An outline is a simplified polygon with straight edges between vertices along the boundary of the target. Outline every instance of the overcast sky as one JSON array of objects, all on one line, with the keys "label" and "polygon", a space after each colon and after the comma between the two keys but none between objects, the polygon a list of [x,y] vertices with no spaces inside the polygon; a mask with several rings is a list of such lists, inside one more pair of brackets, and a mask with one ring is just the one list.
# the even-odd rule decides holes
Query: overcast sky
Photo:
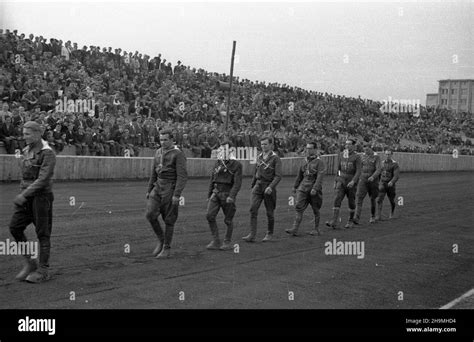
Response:
[{"label": "overcast sky", "polygon": [[423,2],[345,2],[307,3],[281,2],[187,3],[75,2],[0,2],[0,28],[19,29],[20,33],[40,35],[76,42],[80,45],[120,48],[127,51],[138,51],[153,57],[159,53],[174,65],[180,59],[185,65],[228,74],[233,39],[237,41],[236,60],[234,75],[253,80],[284,83],[314,90],[381,100],[391,97],[395,99],[419,99],[425,104],[426,93],[437,92],[437,80],[451,78],[474,78],[474,3],[470,1],[456,1],[451,3]]}]

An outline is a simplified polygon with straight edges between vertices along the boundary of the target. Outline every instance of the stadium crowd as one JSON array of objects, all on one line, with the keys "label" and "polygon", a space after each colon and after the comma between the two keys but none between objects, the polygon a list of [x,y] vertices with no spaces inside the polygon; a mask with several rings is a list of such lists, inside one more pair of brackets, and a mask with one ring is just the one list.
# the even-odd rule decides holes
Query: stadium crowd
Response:
[{"label": "stadium crowd", "polygon": [[455,113],[451,110],[421,107],[420,116],[409,113],[384,113],[380,110],[382,102],[312,91],[277,83],[267,83],[234,77],[228,130],[224,124],[227,113],[228,75],[209,72],[183,65],[180,61],[174,66],[160,55],[152,58],[144,54],[98,46],[80,47],[75,43],[39,36],[20,34],[16,31],[0,30],[0,138],[9,154],[23,147],[22,124],[30,120],[35,120],[44,126],[44,137],[59,153],[67,146],[74,146],[76,155],[121,156],[127,149],[131,156],[139,155],[141,147],[159,147],[158,132],[163,129],[171,129],[179,146],[190,156],[209,158],[222,139],[229,138],[235,146],[259,147],[258,137],[264,132],[274,137],[276,149],[281,156],[300,154],[308,141],[317,141],[321,153],[337,153],[343,148],[345,139],[349,136],[360,141],[372,142],[376,149],[389,145],[396,151],[434,153],[451,153],[455,148],[461,154],[474,154],[470,138],[474,137],[471,113]]}]

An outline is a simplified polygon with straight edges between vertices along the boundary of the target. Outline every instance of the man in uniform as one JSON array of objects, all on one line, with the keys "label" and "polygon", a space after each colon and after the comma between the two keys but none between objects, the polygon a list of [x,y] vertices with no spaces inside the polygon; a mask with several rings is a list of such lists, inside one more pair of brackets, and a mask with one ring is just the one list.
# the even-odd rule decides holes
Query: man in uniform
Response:
[{"label": "man in uniform", "polygon": [[310,235],[320,235],[319,227],[320,215],[319,211],[322,205],[322,183],[326,168],[325,163],[321,160],[317,154],[316,146],[317,146],[316,142],[309,142],[306,146],[306,160],[304,165],[300,167],[293,189],[293,194],[296,194],[296,202],[295,207],[296,213],[294,222],[292,228],[285,231],[292,236],[297,236],[299,227],[303,217],[303,214],[309,204],[311,205],[315,218],[314,229],[309,232]]},{"label": "man in uniform", "polygon": [[[231,241],[233,230],[233,218],[236,212],[236,207],[235,203],[236,197],[241,187],[242,179],[242,164],[235,159],[235,156],[229,154],[230,141],[224,140],[221,144],[219,151],[218,159],[215,164],[212,170],[208,193],[208,203],[206,219],[208,221],[213,240],[205,247],[210,250],[228,250],[232,248]],[[226,233],[223,244],[221,246],[216,218],[221,207],[224,214],[224,221],[227,227]]]},{"label": "man in uniform", "polygon": [[352,139],[348,139],[345,145],[346,149],[339,155],[338,172],[335,181],[335,196],[333,210],[333,217],[331,221],[326,222],[326,225],[336,230],[338,222],[341,203],[346,195],[348,199],[349,213],[349,218],[345,228],[352,228],[355,211],[355,197],[357,185],[361,172],[361,158],[355,151],[355,146],[356,142]]},{"label": "man in uniform", "polygon": [[[148,199],[146,217],[150,223],[158,239],[158,243],[152,254],[158,258],[168,258],[170,255],[170,247],[172,240],[174,230],[174,226],[178,216],[178,210],[180,197],[187,180],[186,159],[184,154],[180,149],[173,145],[173,133],[169,130],[163,130],[160,134],[160,140],[161,146],[155,154],[152,172],[149,182],[146,197]],[[161,214],[165,225],[165,230],[164,234],[157,217]]]},{"label": "man in uniform", "polygon": [[353,220],[354,224],[359,224],[362,209],[363,201],[368,192],[371,203],[371,214],[370,223],[375,223],[376,201],[378,194],[378,182],[381,170],[381,161],[379,156],[374,154],[374,153],[369,142],[364,145],[364,154],[361,155],[362,171],[357,187],[356,198],[357,199],[355,216]]},{"label": "man in uniform", "polygon": [[399,178],[399,173],[400,171],[398,163],[392,159],[393,154],[391,150],[387,149],[385,152],[386,159],[383,161],[381,169],[381,177],[378,190],[379,192],[377,202],[378,203],[376,219],[377,221],[381,220],[381,215],[384,198],[386,193],[389,199],[391,206],[391,211],[388,219],[394,218],[394,214],[396,206],[395,199],[396,193],[396,189],[395,185]]},{"label": "man in uniform", "polygon": [[249,234],[242,239],[247,242],[254,242],[256,237],[258,210],[263,200],[266,209],[268,224],[267,232],[262,241],[265,242],[272,240],[274,229],[274,211],[276,207],[276,187],[281,179],[281,160],[273,150],[273,138],[264,136],[261,140],[262,153],[257,156],[255,172],[251,183],[252,195],[252,199],[250,211],[250,226],[251,230]]},{"label": "man in uniform", "polygon": [[40,283],[50,279],[49,270],[50,245],[50,238],[52,227],[52,206],[54,198],[52,190],[52,179],[56,162],[55,154],[47,142],[41,139],[43,129],[37,122],[29,121],[23,125],[23,135],[27,145],[23,150],[21,171],[22,177],[20,194],[14,198],[14,212],[9,227],[12,235],[17,243],[27,241],[24,231],[30,223],[34,224],[39,243],[39,268],[36,260],[32,259],[30,255],[24,255],[25,265],[15,279],[24,280],[31,283]]}]

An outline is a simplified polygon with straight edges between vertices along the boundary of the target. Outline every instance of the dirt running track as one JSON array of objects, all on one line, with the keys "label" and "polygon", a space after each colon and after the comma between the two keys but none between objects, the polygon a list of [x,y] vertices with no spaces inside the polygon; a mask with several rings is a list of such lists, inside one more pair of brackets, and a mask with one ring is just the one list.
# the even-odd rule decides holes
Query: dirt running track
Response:
[{"label": "dirt running track", "polygon": [[[369,202],[366,198],[362,217],[363,225],[351,230],[330,231],[323,227],[323,236],[288,237],[283,231],[292,224],[293,209],[287,204],[294,178],[284,178],[278,188],[275,242],[249,244],[240,240],[249,227],[250,178],[245,178],[237,203],[234,242],[239,244],[239,253],[204,250],[211,238],[205,218],[207,179],[190,179],[184,191],[185,205],[181,207],[172,247],[172,259],[158,261],[150,255],[157,242],[144,216],[146,182],[91,182],[55,183],[52,265],[53,280],[39,286],[13,280],[21,265],[20,257],[0,255],[0,308],[18,309],[89,308],[225,308],[378,309],[414,309],[439,308],[474,287],[473,185],[473,173],[424,173],[402,174],[398,186],[398,196],[403,196],[403,204],[398,213],[399,219],[368,225]],[[13,198],[19,186],[15,184],[0,184],[0,242],[11,237],[8,228]],[[342,241],[364,241],[366,257],[325,255],[324,243],[335,239]],[[322,225],[331,216],[333,176],[328,176],[324,183],[324,201],[322,211]],[[263,204],[259,216],[258,241],[264,236],[266,217]],[[308,208],[302,226],[302,231],[310,230],[312,217]],[[218,217],[221,236],[225,230],[221,212]],[[342,214],[344,224],[348,214],[345,199]],[[27,230],[27,236],[34,239],[34,230],[31,225]],[[75,206],[70,206],[70,196],[75,196]],[[386,199],[384,217],[388,215],[388,203]],[[130,253],[125,253],[125,244],[130,245]],[[458,245],[458,253],[453,253],[453,244]]]}]

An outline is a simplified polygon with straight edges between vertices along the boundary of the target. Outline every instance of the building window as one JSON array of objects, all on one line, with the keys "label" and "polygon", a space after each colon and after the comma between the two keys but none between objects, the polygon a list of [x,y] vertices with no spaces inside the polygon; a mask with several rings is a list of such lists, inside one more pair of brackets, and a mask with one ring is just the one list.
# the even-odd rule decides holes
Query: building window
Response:
[{"label": "building window", "polygon": [[458,89],[451,89],[451,94],[456,94],[456,90]]},{"label": "building window", "polygon": [[460,105],[466,105],[467,104],[467,100],[465,99],[460,99]]},{"label": "building window", "polygon": [[458,105],[457,104],[457,99],[451,99],[451,104],[454,106]]},{"label": "building window", "polygon": [[467,89],[462,89],[460,90],[461,94],[462,95],[467,95]]}]

